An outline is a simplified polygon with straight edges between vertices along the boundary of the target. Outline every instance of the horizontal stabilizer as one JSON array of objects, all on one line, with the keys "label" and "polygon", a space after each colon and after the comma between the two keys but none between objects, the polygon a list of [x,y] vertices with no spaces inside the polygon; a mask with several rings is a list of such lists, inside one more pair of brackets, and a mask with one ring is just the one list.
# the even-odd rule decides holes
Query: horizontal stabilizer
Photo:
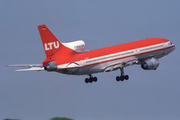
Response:
[{"label": "horizontal stabilizer", "polygon": [[16,64],[12,65],[7,65],[7,67],[43,67],[43,65],[41,64]]},{"label": "horizontal stabilizer", "polygon": [[44,67],[30,67],[32,68],[24,69],[19,69],[14,71],[17,71],[21,72],[26,71],[43,71],[44,69]]}]

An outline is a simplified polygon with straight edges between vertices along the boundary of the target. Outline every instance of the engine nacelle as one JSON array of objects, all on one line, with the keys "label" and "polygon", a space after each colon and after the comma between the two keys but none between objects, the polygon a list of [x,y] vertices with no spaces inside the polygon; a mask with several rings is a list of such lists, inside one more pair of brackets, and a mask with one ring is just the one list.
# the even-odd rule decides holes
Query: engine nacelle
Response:
[{"label": "engine nacelle", "polygon": [[141,68],[143,68],[145,70],[156,70],[159,65],[159,63],[158,59],[154,58],[151,58],[146,60],[141,64]]},{"label": "engine nacelle", "polygon": [[77,41],[65,43],[61,43],[64,45],[69,48],[78,52],[83,52],[83,50],[84,50],[86,46],[84,41],[82,40],[77,40]]},{"label": "engine nacelle", "polygon": [[56,71],[57,69],[57,64],[53,61],[49,62],[44,68],[45,70],[50,71]]}]

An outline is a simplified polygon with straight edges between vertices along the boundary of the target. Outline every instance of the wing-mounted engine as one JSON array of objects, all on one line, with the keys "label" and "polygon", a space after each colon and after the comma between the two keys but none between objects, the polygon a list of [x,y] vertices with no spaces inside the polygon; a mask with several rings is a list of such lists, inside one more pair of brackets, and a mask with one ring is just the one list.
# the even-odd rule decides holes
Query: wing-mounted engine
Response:
[{"label": "wing-mounted engine", "polygon": [[57,64],[53,61],[50,62],[45,66],[44,67],[45,70],[50,71],[56,71],[57,69]]},{"label": "wing-mounted engine", "polygon": [[143,63],[142,61],[141,68],[143,68],[145,70],[156,70],[159,65],[159,63],[158,59],[154,58],[149,58],[151,59],[146,59]]},{"label": "wing-mounted engine", "polygon": [[75,41],[66,43],[62,43],[62,44],[71,49],[77,52],[83,52],[86,46],[84,41],[82,40],[79,40]]}]

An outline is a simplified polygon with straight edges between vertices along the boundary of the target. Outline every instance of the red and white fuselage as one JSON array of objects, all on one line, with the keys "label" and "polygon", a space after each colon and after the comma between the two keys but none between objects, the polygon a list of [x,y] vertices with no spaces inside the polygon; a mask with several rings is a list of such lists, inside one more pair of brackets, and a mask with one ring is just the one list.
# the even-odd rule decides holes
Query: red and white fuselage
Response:
[{"label": "red and white fuselage", "polygon": [[146,39],[129,43],[114,46],[85,52],[79,53],[73,52],[73,56],[63,55],[60,61],[60,58],[58,63],[58,61],[56,61],[57,67],[57,71],[60,72],[67,74],[74,74],[79,75],[94,74],[92,73],[111,71],[119,67],[124,63],[128,65],[128,63],[132,62],[134,62],[130,64],[140,64],[142,60],[146,60],[145,59],[154,57],[154,58],[158,59],[168,54],[174,50],[175,46],[168,40],[161,38],[148,38],[150,39]]}]

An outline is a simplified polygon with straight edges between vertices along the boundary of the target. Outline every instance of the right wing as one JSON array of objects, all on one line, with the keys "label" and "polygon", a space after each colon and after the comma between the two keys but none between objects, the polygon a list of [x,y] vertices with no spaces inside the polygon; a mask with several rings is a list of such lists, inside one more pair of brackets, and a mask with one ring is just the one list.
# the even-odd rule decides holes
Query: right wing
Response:
[{"label": "right wing", "polygon": [[13,65],[7,65],[7,67],[30,67],[26,69],[20,69],[14,71],[43,71],[44,69],[43,65],[41,64],[17,64]]},{"label": "right wing", "polygon": [[126,61],[128,62],[118,63],[106,66],[104,70],[104,72],[108,72],[119,69],[120,68],[130,66],[136,64],[138,64],[138,59],[133,59],[135,60]]}]

